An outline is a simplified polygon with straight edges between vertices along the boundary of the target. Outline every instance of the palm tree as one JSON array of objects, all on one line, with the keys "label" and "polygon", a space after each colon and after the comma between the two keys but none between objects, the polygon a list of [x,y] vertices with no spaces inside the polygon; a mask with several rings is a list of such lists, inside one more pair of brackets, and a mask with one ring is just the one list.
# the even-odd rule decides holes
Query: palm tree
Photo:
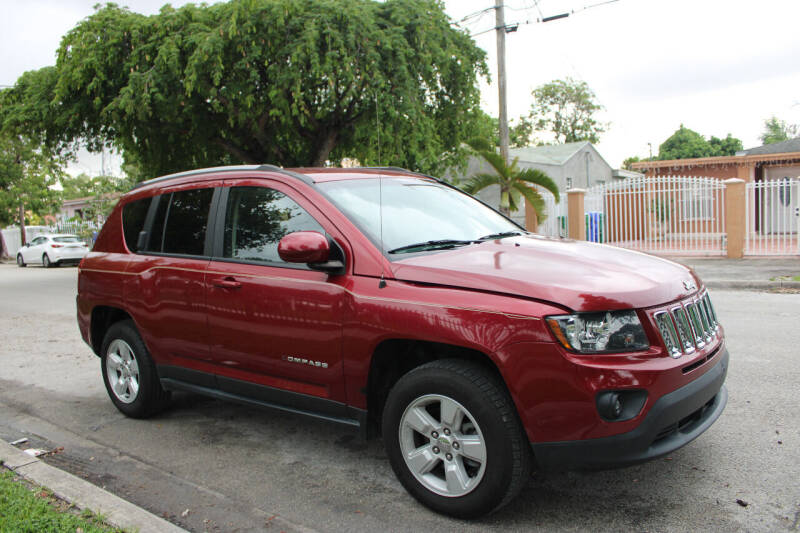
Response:
[{"label": "palm tree", "polygon": [[527,199],[537,215],[538,221],[543,221],[546,217],[544,200],[539,192],[531,185],[538,185],[549,191],[554,195],[556,202],[560,199],[557,185],[547,174],[539,170],[530,168],[524,169],[518,168],[518,157],[509,166],[489,143],[481,139],[474,139],[467,142],[470,147],[493,167],[496,173],[480,173],[473,175],[470,179],[462,188],[470,194],[475,194],[488,186],[496,184],[500,186],[500,202],[499,211],[507,216],[518,209],[521,198]]}]

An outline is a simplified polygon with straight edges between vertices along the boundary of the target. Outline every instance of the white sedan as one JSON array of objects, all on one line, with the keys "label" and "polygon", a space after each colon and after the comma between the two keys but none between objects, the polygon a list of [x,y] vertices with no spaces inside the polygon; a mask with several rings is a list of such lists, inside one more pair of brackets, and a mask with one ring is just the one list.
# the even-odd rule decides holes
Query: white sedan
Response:
[{"label": "white sedan", "polygon": [[89,250],[81,238],[75,235],[63,234],[56,234],[52,235],[39,235],[19,250],[16,258],[18,266],[23,267],[30,263],[40,263],[46,268],[63,264],[78,264]]}]

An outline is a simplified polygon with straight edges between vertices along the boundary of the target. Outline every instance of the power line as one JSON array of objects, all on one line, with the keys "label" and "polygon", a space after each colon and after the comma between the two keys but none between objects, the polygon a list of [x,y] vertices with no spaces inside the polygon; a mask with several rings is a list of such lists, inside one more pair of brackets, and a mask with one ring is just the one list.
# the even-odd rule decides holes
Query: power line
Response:
[{"label": "power line", "polygon": [[[507,33],[517,31],[519,25],[527,25],[540,23],[544,23],[568,17],[574,14],[594,8],[620,1],[618,0],[607,0],[597,3],[588,5],[577,10],[573,10],[563,13],[545,17],[539,8],[539,4],[538,0],[533,1],[540,14],[539,18],[523,20],[505,24],[504,27]],[[469,34],[472,38],[501,28],[497,26],[479,32]]]}]

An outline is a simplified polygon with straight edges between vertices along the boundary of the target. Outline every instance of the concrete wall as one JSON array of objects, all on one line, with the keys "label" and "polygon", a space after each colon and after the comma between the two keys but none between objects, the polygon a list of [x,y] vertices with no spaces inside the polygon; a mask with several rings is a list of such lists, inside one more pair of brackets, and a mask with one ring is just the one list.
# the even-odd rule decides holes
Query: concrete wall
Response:
[{"label": "concrete wall", "polygon": [[785,177],[793,178],[800,177],[800,166],[782,166],[780,167],[764,167],[764,180],[770,180],[781,179]]},{"label": "concrete wall", "polygon": [[645,176],[673,176],[696,177],[707,177],[716,178],[722,180],[733,178],[741,178],[751,181],[740,175],[741,172],[737,165],[701,165],[703,166],[671,167],[663,167],[656,169],[647,171]]},{"label": "concrete wall", "polygon": [[[11,227],[1,230],[6,249],[6,252],[10,258],[15,258],[18,251],[21,246],[21,237],[19,227]],[[46,226],[26,226],[26,236],[27,242],[29,242],[38,235],[50,233],[52,229]]]}]

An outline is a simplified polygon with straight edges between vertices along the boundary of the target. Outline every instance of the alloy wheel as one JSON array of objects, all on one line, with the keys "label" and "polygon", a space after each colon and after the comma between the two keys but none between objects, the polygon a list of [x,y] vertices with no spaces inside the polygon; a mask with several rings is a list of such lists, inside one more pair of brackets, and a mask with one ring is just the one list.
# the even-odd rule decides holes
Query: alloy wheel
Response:
[{"label": "alloy wheel", "polygon": [[430,394],[419,397],[409,404],[401,418],[399,429],[399,439],[402,456],[409,470],[421,484],[434,493],[447,497],[459,497],[469,493],[478,486],[485,473],[487,453],[485,439],[475,419],[464,406],[455,400],[444,395]]},{"label": "alloy wheel", "polygon": [[124,403],[131,403],[135,401],[138,395],[140,386],[140,377],[138,363],[131,346],[122,339],[116,339],[110,343],[106,356],[106,373],[110,387],[117,399]]}]

